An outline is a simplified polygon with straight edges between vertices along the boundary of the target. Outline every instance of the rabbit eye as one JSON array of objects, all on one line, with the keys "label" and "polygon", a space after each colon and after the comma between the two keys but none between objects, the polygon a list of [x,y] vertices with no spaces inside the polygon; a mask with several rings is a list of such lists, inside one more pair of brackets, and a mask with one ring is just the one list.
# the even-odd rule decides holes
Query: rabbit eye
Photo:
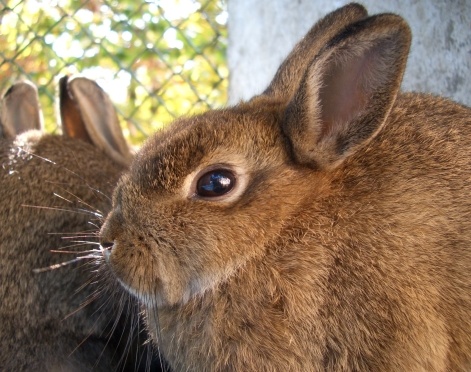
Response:
[{"label": "rabbit eye", "polygon": [[180,189],[181,196],[188,200],[197,200],[209,202],[216,202],[221,205],[228,205],[238,200],[244,193],[247,187],[249,180],[249,174],[245,163],[234,156],[235,160],[225,163],[219,162],[199,168],[188,174],[184,180]]},{"label": "rabbit eye", "polygon": [[204,174],[198,179],[196,187],[196,195],[203,197],[216,197],[221,196],[228,193],[233,189],[235,185],[236,179],[235,175],[231,171],[224,169],[216,169],[208,172]]}]

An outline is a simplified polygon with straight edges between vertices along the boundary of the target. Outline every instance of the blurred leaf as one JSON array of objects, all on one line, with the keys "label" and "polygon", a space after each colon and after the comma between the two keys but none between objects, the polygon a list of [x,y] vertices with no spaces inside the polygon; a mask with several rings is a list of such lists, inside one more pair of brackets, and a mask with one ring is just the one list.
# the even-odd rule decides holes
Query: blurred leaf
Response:
[{"label": "blurred leaf", "polygon": [[53,103],[58,79],[64,74],[79,72],[97,81],[110,96],[119,111],[124,130],[133,143],[138,143],[152,132],[167,124],[176,117],[224,105],[226,101],[227,81],[228,74],[225,57],[227,40],[225,0],[185,0],[137,2],[133,0],[118,1],[114,0],[0,0],[0,43],[4,46],[0,51],[0,91],[5,92],[12,83],[19,79],[28,79],[37,84],[48,131],[53,131],[57,129]]}]

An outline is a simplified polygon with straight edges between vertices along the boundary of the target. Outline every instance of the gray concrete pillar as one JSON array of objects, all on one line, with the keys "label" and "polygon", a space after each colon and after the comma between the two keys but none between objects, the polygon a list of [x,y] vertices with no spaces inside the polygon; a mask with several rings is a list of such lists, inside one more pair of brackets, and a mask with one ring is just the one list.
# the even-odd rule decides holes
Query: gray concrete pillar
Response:
[{"label": "gray concrete pillar", "polygon": [[[390,12],[399,14],[407,20],[412,29],[413,39],[410,56],[403,83],[403,90],[428,92],[449,97],[471,107],[471,0],[465,0],[408,0],[380,1],[367,0],[362,2],[371,14]],[[281,62],[290,51],[293,46],[317,20],[327,13],[349,2],[348,1],[308,0],[277,0],[267,1],[245,0],[228,0],[229,24],[228,64],[230,72],[229,91],[229,102],[235,103],[242,99],[247,99],[264,90]]]}]

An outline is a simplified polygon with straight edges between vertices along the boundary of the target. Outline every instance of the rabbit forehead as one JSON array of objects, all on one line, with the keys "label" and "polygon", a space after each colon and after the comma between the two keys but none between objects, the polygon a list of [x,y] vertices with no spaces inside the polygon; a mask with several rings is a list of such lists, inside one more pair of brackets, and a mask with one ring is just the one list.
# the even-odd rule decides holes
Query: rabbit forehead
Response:
[{"label": "rabbit forehead", "polygon": [[284,147],[280,129],[279,120],[280,115],[270,110],[255,110],[243,106],[230,109],[213,111],[188,119],[181,119],[172,124],[168,130],[156,134],[146,142],[137,156],[131,168],[131,179],[141,187],[146,188],[150,187],[173,191],[183,183],[187,175],[204,166],[216,163],[226,163],[243,166],[260,167],[276,158],[280,159],[280,152],[284,153]]}]

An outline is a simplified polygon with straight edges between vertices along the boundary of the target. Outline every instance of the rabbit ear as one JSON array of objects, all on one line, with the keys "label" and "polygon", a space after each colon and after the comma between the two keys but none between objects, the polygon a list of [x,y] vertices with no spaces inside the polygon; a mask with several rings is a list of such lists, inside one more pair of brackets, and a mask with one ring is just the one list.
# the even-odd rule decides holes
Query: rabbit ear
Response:
[{"label": "rabbit ear", "polygon": [[264,95],[269,95],[281,98],[286,102],[291,99],[300,82],[307,67],[312,60],[319,52],[322,47],[338,33],[350,24],[366,17],[367,13],[366,9],[362,6],[355,3],[351,3],[329,14],[315,24],[301,41],[295,46],[293,50],[279,68],[269,87],[265,90]]},{"label": "rabbit ear", "polygon": [[93,81],[82,77],[75,77],[71,78],[63,77],[60,82],[60,111],[64,136],[82,139],[93,144],[102,150],[118,163],[128,165],[131,159],[131,153],[122,133],[117,115],[113,105],[106,93]]},{"label": "rabbit ear", "polygon": [[68,88],[68,83],[69,77],[64,75],[59,81],[59,104],[61,123],[63,135],[72,138],[80,139],[90,143],[93,143],[85,127],[79,107],[70,94]]},{"label": "rabbit ear", "polygon": [[37,89],[33,84],[27,81],[23,81],[15,84],[7,91],[2,100],[1,104],[0,137],[8,138],[12,138],[17,134],[32,129],[41,129],[43,125],[43,119],[40,107]]},{"label": "rabbit ear", "polygon": [[409,50],[411,38],[410,29],[403,19],[398,16],[390,14],[384,14],[363,20],[349,26],[331,41],[312,62],[305,72],[301,85],[287,108],[283,129],[291,143],[294,156],[299,162],[320,168],[332,168],[338,165],[348,156],[367,143],[378,133],[386,119],[394,102],[400,86]]}]

